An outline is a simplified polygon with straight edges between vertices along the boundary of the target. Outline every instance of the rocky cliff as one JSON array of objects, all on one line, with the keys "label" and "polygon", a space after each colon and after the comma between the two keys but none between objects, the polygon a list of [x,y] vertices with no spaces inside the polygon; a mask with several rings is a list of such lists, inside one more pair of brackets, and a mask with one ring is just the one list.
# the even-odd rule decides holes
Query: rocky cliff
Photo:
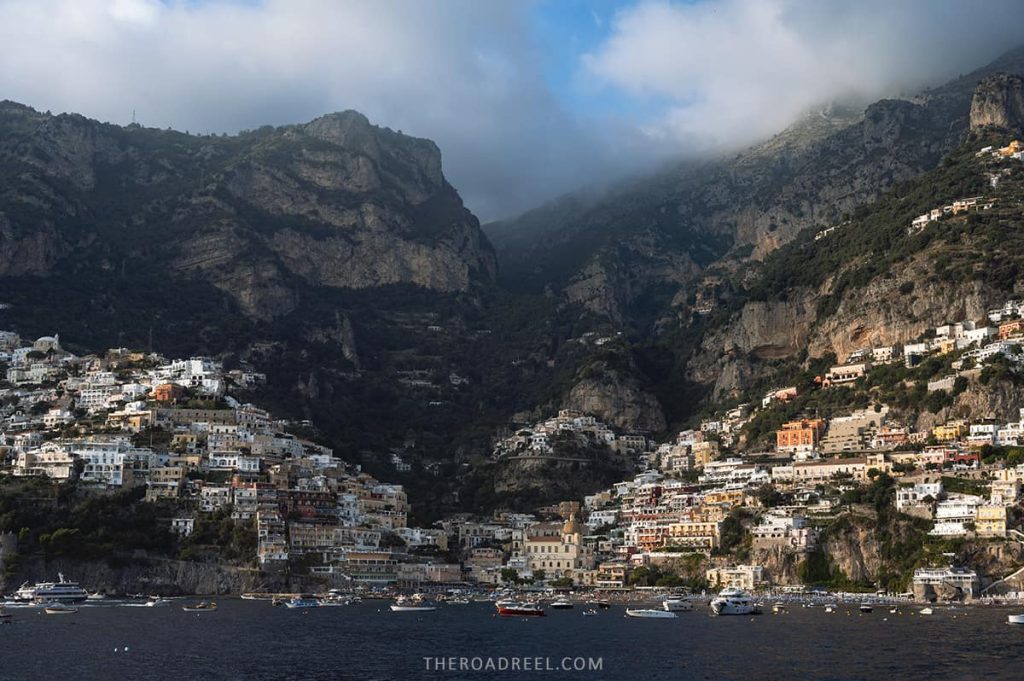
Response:
[{"label": "rocky cliff", "polygon": [[259,320],[275,319],[295,309],[305,290],[326,287],[356,289],[408,283],[438,292],[466,292],[474,281],[489,282],[495,277],[495,259],[475,220],[442,175],[440,150],[433,143],[372,125],[354,110],[328,115],[303,125],[266,128],[229,137],[106,125],[75,115],[52,116],[6,101],[0,107],[0,276],[56,276],[70,268],[98,273],[149,268],[168,280],[191,280],[211,285],[247,317]]},{"label": "rocky cliff", "polygon": [[1024,130],[1024,78],[1014,73],[998,73],[987,77],[979,84],[972,97],[970,115],[970,129],[992,126],[1017,131]]}]

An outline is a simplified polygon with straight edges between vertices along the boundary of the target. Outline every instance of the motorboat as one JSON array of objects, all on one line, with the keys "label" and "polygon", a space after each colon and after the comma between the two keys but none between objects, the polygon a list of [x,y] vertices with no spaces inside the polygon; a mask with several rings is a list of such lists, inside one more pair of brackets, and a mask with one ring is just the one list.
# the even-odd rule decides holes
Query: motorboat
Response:
[{"label": "motorboat", "polygon": [[528,616],[545,616],[545,611],[541,605],[533,603],[524,603],[512,601],[501,601],[496,604],[498,614],[503,617]]},{"label": "motorboat", "polygon": [[73,614],[78,612],[78,608],[71,604],[58,602],[54,602],[44,607],[44,612],[49,615],[64,614]]},{"label": "motorboat", "polygon": [[862,603],[859,607],[859,612],[865,614],[869,614],[873,612],[873,606],[868,603]]},{"label": "motorboat", "polygon": [[285,607],[291,609],[302,609],[318,607],[322,605],[321,601],[315,598],[308,598],[300,597],[298,598],[292,598],[284,603]]},{"label": "motorboat", "polygon": [[183,611],[188,612],[195,612],[199,613],[216,611],[218,606],[216,602],[207,601],[203,601],[192,605],[186,605],[182,607]]},{"label": "motorboat", "polygon": [[451,605],[468,605],[471,601],[466,598],[452,598],[445,601]]},{"label": "motorboat", "polygon": [[574,609],[574,603],[566,599],[559,599],[554,601],[549,605],[553,609]]},{"label": "motorboat", "polygon": [[826,605],[824,609],[825,614],[826,613],[834,613],[836,608],[832,605]]},{"label": "motorboat", "polygon": [[779,602],[772,605],[772,610],[773,614],[783,614],[787,612],[787,606],[783,603]]},{"label": "motorboat", "polygon": [[586,610],[581,613],[585,616],[594,616],[598,614],[597,610],[593,608],[591,608]]},{"label": "motorboat", "polygon": [[672,612],[688,612],[694,610],[694,605],[692,601],[687,600],[680,598],[667,598],[662,602],[662,606],[665,611]]},{"label": "motorboat", "polygon": [[103,601],[107,599],[107,596],[104,594],[99,592],[89,593],[86,599],[87,601],[92,602],[99,601]]},{"label": "motorboat", "polygon": [[1008,615],[1008,623],[1018,625],[1024,625],[1024,614],[1019,614],[1015,615]]},{"label": "motorboat", "polygon": [[625,617],[638,618],[666,619],[677,618],[677,615],[673,612],[656,609],[631,609],[627,608],[625,612]]},{"label": "motorboat", "polygon": [[712,612],[716,615],[743,615],[758,614],[761,612],[747,593],[740,589],[735,587],[729,587],[722,590],[716,598],[712,600],[710,605]]},{"label": "motorboat", "polygon": [[604,599],[600,599],[594,602],[599,609],[610,609],[611,605],[610,601]]},{"label": "motorboat", "polygon": [[934,610],[930,607],[924,607],[926,608],[923,608],[918,612],[922,615],[932,615]]},{"label": "motorboat", "polygon": [[900,612],[899,607],[897,606],[893,606],[889,609],[890,614],[899,614]]},{"label": "motorboat", "polygon": [[86,601],[90,594],[77,583],[67,580],[63,574],[59,573],[57,582],[40,582],[30,587],[26,581],[15,593],[13,597],[15,601],[45,603],[53,602],[68,603],[78,603]]},{"label": "motorboat", "polygon": [[436,610],[436,606],[425,604],[422,596],[414,595],[411,599],[402,597],[398,598],[390,607],[391,611],[396,612],[427,612]]}]

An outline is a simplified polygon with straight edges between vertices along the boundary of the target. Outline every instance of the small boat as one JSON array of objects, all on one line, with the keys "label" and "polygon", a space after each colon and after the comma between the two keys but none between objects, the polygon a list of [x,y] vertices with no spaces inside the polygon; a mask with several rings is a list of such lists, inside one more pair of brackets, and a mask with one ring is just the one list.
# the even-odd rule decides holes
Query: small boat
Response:
[{"label": "small boat", "polygon": [[861,613],[868,614],[873,612],[873,606],[867,603],[863,603],[859,606],[859,610]]},{"label": "small boat", "polygon": [[570,609],[574,608],[574,604],[570,601],[566,599],[560,599],[552,602],[549,606],[553,609]]},{"label": "small boat", "polygon": [[299,609],[320,607],[322,605],[321,601],[315,598],[293,598],[284,603],[285,607],[291,609]]},{"label": "small boat", "polygon": [[772,607],[772,612],[775,614],[783,614],[787,612],[787,608],[784,603],[778,602],[780,603],[775,603]]},{"label": "small boat", "polygon": [[1016,615],[1008,615],[1008,623],[1018,625],[1024,625],[1024,614],[1020,614]]},{"label": "small boat", "polygon": [[168,600],[158,597],[153,597],[145,603],[144,602],[143,607],[158,607],[167,605],[169,602]]},{"label": "small boat", "polygon": [[209,612],[217,610],[217,602],[203,601],[193,605],[187,605],[182,607],[183,611],[188,612]]},{"label": "small boat", "polygon": [[462,605],[469,604],[470,600],[466,598],[453,598],[446,601],[448,604],[455,605]]},{"label": "small boat", "polygon": [[390,606],[391,611],[396,612],[427,612],[436,610],[436,606],[425,604],[422,596],[418,594],[411,598],[399,597],[394,604]]},{"label": "small boat", "polygon": [[516,602],[504,601],[496,604],[498,614],[503,617],[528,616],[545,616],[545,611],[540,605],[532,603],[522,603]]},{"label": "small boat", "polygon": [[677,618],[677,614],[665,610],[651,609],[629,609],[627,608],[625,612],[625,616],[635,618],[647,618],[662,619]]},{"label": "small boat", "polygon": [[890,614],[899,614],[900,612],[898,606],[893,606],[889,609]]},{"label": "small boat", "polygon": [[73,614],[78,612],[78,608],[69,604],[58,602],[54,602],[44,606],[44,612],[51,615],[62,614]]},{"label": "small boat", "polygon": [[107,596],[104,594],[99,592],[95,592],[89,594],[86,599],[88,602],[102,601],[107,599]]},{"label": "small boat", "polygon": [[610,601],[602,599],[595,602],[599,609],[610,609],[611,605]]},{"label": "small boat", "polygon": [[836,608],[832,605],[826,605],[824,609],[824,612],[829,613],[834,613]]},{"label": "small boat", "polygon": [[598,614],[598,610],[592,608],[587,610],[586,610],[581,613],[585,616],[594,616]]},{"label": "small boat", "polygon": [[691,601],[678,598],[667,598],[662,602],[662,606],[665,611],[672,612],[688,612],[693,610],[694,606]]},{"label": "small boat", "polygon": [[934,610],[930,607],[924,607],[926,608],[923,608],[918,612],[922,615],[932,615]]}]

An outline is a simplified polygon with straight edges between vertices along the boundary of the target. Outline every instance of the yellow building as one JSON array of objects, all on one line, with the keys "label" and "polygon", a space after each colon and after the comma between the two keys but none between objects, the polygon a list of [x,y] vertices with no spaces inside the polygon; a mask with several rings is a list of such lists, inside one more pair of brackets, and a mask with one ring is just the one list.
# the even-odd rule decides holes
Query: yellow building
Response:
[{"label": "yellow building", "polygon": [[582,527],[576,519],[575,514],[571,514],[560,530],[553,523],[544,523],[528,528],[524,542],[524,551],[530,571],[542,570],[548,579],[570,578],[576,580],[578,571],[592,570],[594,566],[594,558],[592,550],[582,542]]},{"label": "yellow building", "polygon": [[976,532],[979,537],[1006,537],[1006,529],[1007,512],[1006,507],[1001,505],[984,505],[977,507],[976,526]]},{"label": "yellow building", "polygon": [[711,441],[697,442],[691,445],[691,452],[694,467],[702,468],[712,461],[716,459],[719,454],[719,443]]},{"label": "yellow building", "polygon": [[721,505],[730,507],[742,506],[745,496],[743,490],[713,490],[704,494],[704,505]]},{"label": "yellow building", "polygon": [[1021,151],[1024,147],[1020,141],[1016,140],[1012,140],[1007,146],[999,149],[998,152],[1001,156],[1006,157],[1012,156],[1012,155]]},{"label": "yellow building", "polygon": [[946,442],[958,439],[968,432],[967,426],[963,423],[955,422],[936,426],[932,430],[933,436],[940,442]]},{"label": "yellow building", "polygon": [[721,535],[721,523],[716,521],[706,522],[692,521],[671,524],[668,529],[668,536],[665,546],[671,546],[691,548],[696,550],[710,552],[719,546]]}]

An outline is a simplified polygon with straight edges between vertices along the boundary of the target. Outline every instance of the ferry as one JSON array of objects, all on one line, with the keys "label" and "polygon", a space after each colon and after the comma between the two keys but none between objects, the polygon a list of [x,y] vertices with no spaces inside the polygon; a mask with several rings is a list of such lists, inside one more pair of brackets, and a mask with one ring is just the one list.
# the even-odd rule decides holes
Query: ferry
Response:
[{"label": "ferry", "polygon": [[193,605],[187,605],[182,607],[183,611],[188,612],[195,612],[199,613],[204,612],[211,612],[217,610],[217,602],[203,601]]},{"label": "ferry", "polygon": [[503,617],[526,616],[545,616],[546,614],[544,610],[540,605],[531,603],[523,603],[511,601],[501,601],[496,604],[498,614]]},{"label": "ferry", "polygon": [[284,604],[287,608],[291,609],[310,608],[319,607],[322,605],[321,601],[315,598],[294,598],[285,602]]},{"label": "ferry", "polygon": [[714,615],[742,615],[759,614],[760,610],[754,603],[750,596],[740,589],[735,587],[729,587],[722,590],[718,596],[712,600],[710,606]]},{"label": "ferry", "polygon": [[76,582],[67,581],[63,574],[59,573],[59,582],[40,582],[30,587],[26,581],[13,595],[14,601],[45,603],[51,602],[70,603],[80,603],[86,601],[90,595]]},{"label": "ferry", "polygon": [[672,612],[688,612],[693,610],[694,606],[692,601],[686,600],[679,598],[667,598],[662,602],[662,606],[665,611]]},{"label": "ferry", "polygon": [[655,609],[631,609],[627,608],[625,612],[625,617],[638,618],[643,618],[664,619],[677,618],[677,615],[673,612]]}]

